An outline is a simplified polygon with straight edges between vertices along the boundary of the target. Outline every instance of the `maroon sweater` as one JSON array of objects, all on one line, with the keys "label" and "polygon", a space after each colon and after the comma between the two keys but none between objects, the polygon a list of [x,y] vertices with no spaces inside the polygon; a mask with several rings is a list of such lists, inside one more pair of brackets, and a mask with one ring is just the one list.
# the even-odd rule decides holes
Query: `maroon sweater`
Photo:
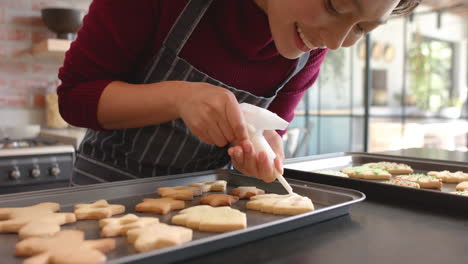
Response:
[{"label": "maroon sweater", "polygon": [[[118,0],[94,0],[75,41],[71,45],[59,74],[62,83],[58,88],[60,113],[66,121],[73,125],[102,131],[97,119],[97,105],[104,88],[111,82],[116,80],[132,82],[148,61],[160,48],[169,30],[185,5],[186,0]],[[266,14],[251,0],[223,0],[213,2],[182,50],[180,56],[200,70],[228,85],[247,91],[258,96],[267,95],[280,84],[294,68],[298,60],[285,59],[278,52],[273,42]],[[268,108],[290,122],[294,116],[294,110],[305,92],[315,81],[327,50],[313,50],[305,68],[286,85]]]}]

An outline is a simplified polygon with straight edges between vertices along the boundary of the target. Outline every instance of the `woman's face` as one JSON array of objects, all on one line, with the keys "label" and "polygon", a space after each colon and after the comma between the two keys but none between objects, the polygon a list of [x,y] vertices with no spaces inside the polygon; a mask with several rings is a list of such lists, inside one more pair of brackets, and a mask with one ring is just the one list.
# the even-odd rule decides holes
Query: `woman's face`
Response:
[{"label": "woman's face", "polygon": [[297,58],[304,53],[316,48],[322,48],[337,49],[341,47],[348,47],[354,44],[363,36],[387,20],[392,11],[398,4],[400,0],[254,0],[260,8],[264,10],[268,16],[271,32],[277,48],[282,56],[292,59]]}]

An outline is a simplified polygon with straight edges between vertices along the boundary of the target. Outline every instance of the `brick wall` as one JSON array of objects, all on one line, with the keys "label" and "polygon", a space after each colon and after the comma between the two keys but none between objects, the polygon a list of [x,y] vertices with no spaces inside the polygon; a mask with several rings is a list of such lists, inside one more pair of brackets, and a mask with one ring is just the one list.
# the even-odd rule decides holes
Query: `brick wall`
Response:
[{"label": "brick wall", "polygon": [[18,121],[14,113],[20,118],[30,116],[23,121],[27,123],[43,124],[42,113],[44,105],[43,96],[52,81],[57,80],[57,72],[64,58],[42,57],[36,57],[31,54],[31,49],[33,45],[47,38],[54,38],[55,34],[49,31],[43,23],[40,16],[40,9],[46,7],[69,7],[87,10],[92,0],[0,0],[0,121],[0,125],[8,125],[8,121],[3,116],[8,113],[7,119],[11,120],[11,125],[16,125]]}]

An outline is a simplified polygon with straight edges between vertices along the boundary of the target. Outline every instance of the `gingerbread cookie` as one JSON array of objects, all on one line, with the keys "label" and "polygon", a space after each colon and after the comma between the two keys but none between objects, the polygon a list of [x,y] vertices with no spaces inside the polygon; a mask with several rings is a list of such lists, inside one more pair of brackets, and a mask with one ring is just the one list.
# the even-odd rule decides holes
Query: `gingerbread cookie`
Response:
[{"label": "gingerbread cookie", "polygon": [[219,180],[217,181],[208,181],[197,183],[192,183],[188,186],[199,187],[201,188],[203,192],[218,191],[224,191],[226,190],[227,182],[223,180]]},{"label": "gingerbread cookie", "polygon": [[252,210],[260,211],[264,213],[274,214],[279,215],[295,215],[313,211],[314,207],[312,202],[309,197],[302,196],[295,194],[290,195],[266,194],[252,196],[250,201],[246,203],[246,208]]},{"label": "gingerbread cookie", "polygon": [[231,195],[238,196],[240,200],[241,199],[248,199],[253,196],[260,194],[264,194],[265,192],[264,190],[257,188],[254,186],[239,186],[239,187],[232,189],[230,192]]},{"label": "gingerbread cookie", "polygon": [[45,263],[50,264],[54,263],[69,264],[92,264],[103,263],[106,261],[106,257],[103,253],[107,252],[115,248],[115,243],[114,239],[84,240],[84,234],[82,231],[74,230],[64,230],[57,233],[52,237],[43,238],[35,237],[23,240],[16,244],[15,255],[29,257],[22,263],[34,264]]},{"label": "gingerbread cookie", "polygon": [[407,187],[420,189],[420,185],[416,182],[408,181],[409,180],[397,179],[392,179],[388,181],[385,181],[384,183],[393,185],[397,185]]},{"label": "gingerbread cookie", "polygon": [[463,181],[465,182],[462,182],[458,184],[457,183],[456,190],[459,191],[468,191],[468,181]]},{"label": "gingerbread cookie", "polygon": [[172,224],[180,225],[197,230],[207,232],[225,232],[247,228],[247,221],[246,214],[236,209],[227,206],[221,207],[213,207],[206,205],[200,205],[181,210],[178,215],[175,215],[172,219]]},{"label": "gingerbread cookie", "polygon": [[125,206],[121,205],[114,204],[110,204],[105,200],[99,200],[94,203],[90,204],[78,204],[74,206],[74,212],[78,220],[94,220],[106,218],[110,217],[114,215],[120,214],[125,212]]},{"label": "gingerbread cookie", "polygon": [[447,170],[446,170],[438,172],[436,171],[429,171],[428,174],[430,176],[434,176],[439,179],[443,182],[448,183],[459,183],[464,181],[468,181],[468,173],[465,173],[461,171],[453,172],[453,173]]},{"label": "gingerbread cookie", "polygon": [[231,205],[239,200],[239,197],[225,194],[210,194],[205,196],[200,199],[200,204],[204,204],[214,206],[212,207],[225,206],[231,206]]},{"label": "gingerbread cookie", "polygon": [[144,212],[160,214],[166,214],[171,211],[175,210],[179,210],[185,208],[185,202],[181,200],[176,200],[172,198],[160,198],[156,199],[150,198],[144,198],[142,203],[137,204],[135,210],[138,212]]},{"label": "gingerbread cookie", "polygon": [[434,176],[430,176],[423,174],[408,174],[410,175],[405,175],[397,176],[396,179],[400,179],[415,182],[419,184],[421,188],[430,189],[439,189],[442,187],[442,183],[440,179],[439,179]]},{"label": "gingerbread cookie", "polygon": [[404,174],[409,174],[413,173],[413,170],[409,165],[401,163],[389,162],[383,161],[381,162],[367,163],[361,166],[364,166],[376,169],[381,169],[387,171],[391,174],[395,175]]},{"label": "gingerbread cookie", "polygon": [[332,176],[345,177],[345,178],[350,177],[348,175],[339,171],[327,170],[321,170],[323,171],[318,171],[315,173],[330,175]]},{"label": "gingerbread cookie", "polygon": [[365,166],[359,166],[355,167],[351,167],[343,169],[340,171],[348,175],[349,177],[354,178],[372,180],[388,180],[391,178],[391,174],[388,172],[384,170]]},{"label": "gingerbread cookie", "polygon": [[198,196],[202,194],[202,188],[198,187],[176,186],[174,187],[161,187],[157,189],[157,193],[162,197],[169,198],[171,198],[179,200],[193,200],[193,196]]},{"label": "gingerbread cookie", "polygon": [[185,243],[190,242],[192,239],[193,231],[188,228],[176,226],[172,226],[162,223],[154,223],[141,228],[133,229],[128,231],[127,235],[129,243],[133,244],[136,250],[140,252],[145,252],[157,249],[162,248],[179,245]]},{"label": "gingerbread cookie", "polygon": [[101,237],[110,237],[121,236],[126,235],[129,230],[137,228],[141,228],[147,225],[155,223],[159,223],[159,219],[152,217],[139,217],[133,214],[128,214],[122,217],[112,218],[107,218],[99,220],[99,225],[101,229]]},{"label": "gingerbread cookie", "polygon": [[71,223],[76,221],[75,215],[72,213],[55,213],[60,209],[60,205],[57,203],[40,203],[33,206],[13,208],[0,208],[0,232],[9,232],[18,233],[20,238],[24,238],[36,236],[50,236],[60,231],[60,225]]}]

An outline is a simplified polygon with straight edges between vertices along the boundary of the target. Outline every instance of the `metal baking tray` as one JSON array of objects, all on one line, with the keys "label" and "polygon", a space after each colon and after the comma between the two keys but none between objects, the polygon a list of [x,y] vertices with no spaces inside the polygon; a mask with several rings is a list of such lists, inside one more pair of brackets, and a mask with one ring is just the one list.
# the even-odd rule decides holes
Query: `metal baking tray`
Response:
[{"label": "metal baking tray", "polygon": [[452,183],[443,183],[441,190],[429,189],[418,189],[394,185],[386,184],[381,180],[369,180],[348,178],[317,173],[322,170],[334,170],[338,171],[343,168],[360,165],[371,162],[387,161],[407,164],[411,166],[415,173],[426,173],[429,171],[441,171],[443,170],[468,172],[468,164],[461,162],[446,161],[427,159],[403,157],[388,155],[357,152],[349,152],[347,153],[338,153],[299,158],[289,160],[285,167],[284,176],[290,178],[360,190],[370,199],[400,202],[431,208],[437,207],[442,209],[451,208],[461,209],[465,212],[468,205],[468,197],[449,193],[455,191],[456,184]]},{"label": "metal baking tray", "polygon": [[[188,258],[240,244],[297,228],[347,214],[351,205],[365,199],[365,195],[357,191],[331,186],[295,180],[290,180],[291,185],[297,193],[312,198],[316,211],[294,216],[275,216],[245,209],[246,200],[239,200],[233,207],[247,213],[247,229],[223,233],[211,233],[194,231],[193,241],[183,245],[137,254],[132,245],[128,244],[125,237],[116,238],[117,245],[115,249],[107,254],[108,263],[163,263],[180,261]],[[93,202],[100,199],[107,199],[109,203],[122,204],[126,205],[126,213],[133,213],[143,216],[154,216],[159,218],[161,222],[170,223],[170,219],[178,212],[173,212],[163,216],[154,214],[138,213],[134,211],[135,205],[147,197],[157,198],[155,194],[157,187],[185,185],[196,182],[219,180],[226,180],[228,184],[228,191],[232,188],[242,185],[256,186],[263,189],[268,193],[286,194],[284,188],[277,182],[267,184],[257,179],[236,174],[232,171],[226,170],[218,170],[189,174],[184,174],[162,177],[158,177],[59,189],[6,195],[0,196],[0,207],[12,207],[27,206],[42,202],[55,202],[60,203],[63,212],[71,212],[74,204]],[[16,234],[0,234],[0,255],[2,264],[13,263],[19,263],[24,259],[13,257],[14,248],[18,238]],[[78,229],[84,231],[86,239],[99,239],[99,228],[96,220],[85,220],[62,226],[62,229]],[[199,197],[190,203],[186,206],[198,204]]]}]

